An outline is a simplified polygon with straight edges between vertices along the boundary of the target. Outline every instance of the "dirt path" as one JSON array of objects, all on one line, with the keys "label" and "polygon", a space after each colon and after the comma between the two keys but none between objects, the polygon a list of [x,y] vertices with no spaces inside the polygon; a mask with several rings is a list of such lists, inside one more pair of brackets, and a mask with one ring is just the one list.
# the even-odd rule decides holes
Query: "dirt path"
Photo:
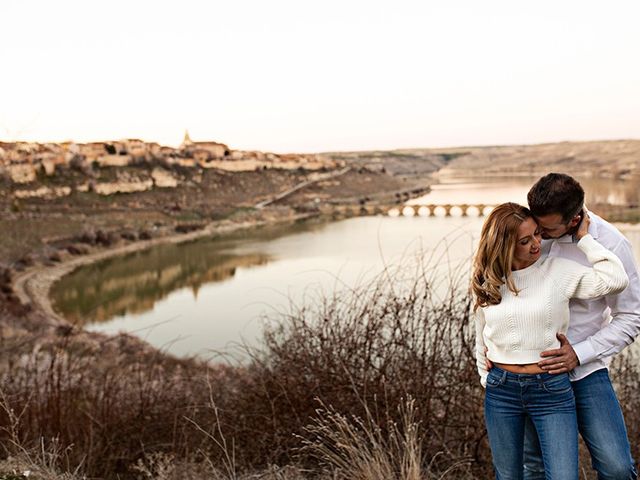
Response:
[{"label": "dirt path", "polygon": [[350,171],[352,167],[346,167],[336,172],[330,172],[326,174],[322,174],[313,179],[302,182],[280,194],[279,194],[271,199],[260,202],[254,206],[258,209],[263,208],[268,205],[284,198],[290,195],[303,188],[318,182],[327,180],[335,178],[343,175]]}]

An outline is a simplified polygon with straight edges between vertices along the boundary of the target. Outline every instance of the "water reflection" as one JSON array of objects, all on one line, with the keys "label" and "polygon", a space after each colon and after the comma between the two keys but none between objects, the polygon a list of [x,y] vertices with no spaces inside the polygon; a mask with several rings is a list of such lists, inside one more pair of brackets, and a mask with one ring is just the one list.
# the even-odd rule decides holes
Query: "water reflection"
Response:
[{"label": "water reflection", "polygon": [[[259,238],[270,241],[286,233],[271,226],[245,234],[239,233],[220,239],[205,239],[183,244],[161,245],[145,251],[103,261],[80,269],[64,277],[54,285],[51,292],[54,308],[70,321],[80,326],[108,321],[117,316],[142,314],[153,309],[156,302],[165,298],[172,292],[186,288],[190,290],[196,300],[202,285],[214,282],[222,282],[233,277],[239,268],[247,268],[264,265],[271,259],[270,255],[258,252],[243,254],[230,251],[244,241],[251,241]],[[298,224],[290,225],[285,232],[290,234],[301,231],[312,231],[319,228],[318,224]]]}]

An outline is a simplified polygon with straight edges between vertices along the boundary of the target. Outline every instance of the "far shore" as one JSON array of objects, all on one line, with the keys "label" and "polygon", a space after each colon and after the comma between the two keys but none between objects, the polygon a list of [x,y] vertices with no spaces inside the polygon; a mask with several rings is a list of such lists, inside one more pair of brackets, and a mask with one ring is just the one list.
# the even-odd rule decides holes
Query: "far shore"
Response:
[{"label": "far shore", "polygon": [[62,317],[53,309],[49,294],[52,285],[61,278],[78,268],[98,262],[105,259],[141,251],[163,244],[179,244],[210,236],[225,235],[242,230],[277,224],[294,222],[319,216],[313,213],[299,214],[273,217],[269,220],[254,220],[237,223],[226,221],[214,222],[199,230],[182,234],[173,234],[116,246],[89,253],[78,257],[70,257],[53,266],[39,265],[27,269],[16,276],[13,281],[14,291],[19,300],[24,304],[31,304],[34,309],[44,314],[44,318],[49,319],[49,325],[54,327],[68,325],[67,320]]}]

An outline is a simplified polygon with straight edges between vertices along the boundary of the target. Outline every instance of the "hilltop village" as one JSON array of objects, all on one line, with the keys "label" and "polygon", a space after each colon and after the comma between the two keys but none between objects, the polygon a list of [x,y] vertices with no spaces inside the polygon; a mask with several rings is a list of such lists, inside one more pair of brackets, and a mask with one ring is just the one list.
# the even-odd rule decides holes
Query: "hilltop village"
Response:
[{"label": "hilltop village", "polygon": [[[13,195],[18,198],[41,197],[48,198],[70,195],[74,189],[80,192],[92,191],[104,195],[150,190],[154,187],[167,188],[178,186],[180,178],[170,172],[178,168],[214,169],[226,172],[243,172],[274,168],[285,170],[301,169],[310,171],[338,168],[340,163],[319,155],[309,154],[279,154],[250,151],[232,150],[225,144],[211,141],[193,142],[187,131],[182,144],[176,148],[136,139],[88,143],[84,144],[71,142],[56,143],[0,142],[0,174],[10,179],[12,183],[23,186],[14,190]],[[54,188],[40,185],[33,187],[43,177],[51,177],[68,168],[83,172],[90,178],[96,168],[140,166],[154,166],[150,176],[146,178],[117,177],[115,181],[106,182],[88,181],[77,185]]]},{"label": "hilltop village", "polygon": [[84,239],[101,238],[102,242],[89,241],[89,247],[109,247],[124,242],[202,230],[213,223],[252,224],[315,216],[335,205],[353,206],[356,210],[366,203],[379,202],[392,203],[404,201],[424,193],[431,181],[427,176],[443,165],[438,155],[427,161],[420,156],[415,163],[422,171],[395,169],[392,165],[328,154],[282,154],[231,149],[227,144],[213,141],[194,141],[186,131],[183,142],[176,148],[136,139],[85,143],[66,142],[56,143],[0,142],[0,229],[5,233],[0,240],[0,265],[20,266],[33,264],[34,259],[47,263],[66,260],[70,253],[88,250]]}]

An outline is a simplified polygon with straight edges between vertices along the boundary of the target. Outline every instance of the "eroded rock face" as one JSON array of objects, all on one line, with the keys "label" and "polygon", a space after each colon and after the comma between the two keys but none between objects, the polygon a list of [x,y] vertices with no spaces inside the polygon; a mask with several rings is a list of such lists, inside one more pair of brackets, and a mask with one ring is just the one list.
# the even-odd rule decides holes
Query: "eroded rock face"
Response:
[{"label": "eroded rock face", "polygon": [[167,171],[161,168],[154,168],[151,174],[154,183],[156,187],[163,188],[175,188],[178,184],[178,180]]},{"label": "eroded rock face", "polygon": [[104,155],[98,158],[97,157],[97,161],[100,166],[126,166],[130,164],[132,159],[131,155],[125,155],[111,154],[109,155]]},{"label": "eroded rock face", "polygon": [[71,194],[72,189],[67,186],[62,187],[41,187],[36,189],[22,190],[18,190],[14,192],[14,196],[21,199],[28,198],[53,198],[67,196]]},{"label": "eroded rock face", "polygon": [[270,169],[293,170],[301,168],[308,170],[319,170],[323,168],[336,168],[343,165],[341,163],[318,155],[294,154],[278,155],[270,153],[266,153],[250,151],[235,151],[230,156],[231,160],[213,160],[199,163],[200,167],[205,168],[214,168],[231,172],[252,171],[266,168]]},{"label": "eroded rock face", "polygon": [[54,175],[56,166],[56,162],[54,160],[48,159],[44,159],[41,163],[46,175],[50,176]]},{"label": "eroded rock face", "polygon": [[117,193],[126,193],[146,191],[153,188],[153,179],[145,179],[147,180],[129,181],[123,181],[99,183],[95,183],[95,192],[101,195],[109,195]]},{"label": "eroded rock face", "polygon": [[29,183],[35,181],[37,174],[37,170],[35,165],[29,164],[11,164],[6,166],[6,170],[8,173],[12,181],[19,184]]}]

